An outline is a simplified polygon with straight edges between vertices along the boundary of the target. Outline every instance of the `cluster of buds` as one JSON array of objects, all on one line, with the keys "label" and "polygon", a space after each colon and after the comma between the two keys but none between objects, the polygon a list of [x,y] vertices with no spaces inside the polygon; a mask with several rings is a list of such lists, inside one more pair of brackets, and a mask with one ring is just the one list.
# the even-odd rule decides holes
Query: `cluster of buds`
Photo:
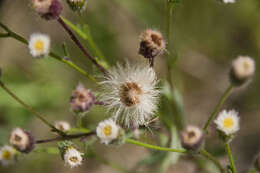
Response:
[{"label": "cluster of buds", "polygon": [[43,18],[47,20],[56,19],[59,17],[62,10],[62,6],[60,0],[32,0],[32,5],[35,11]]},{"label": "cluster of buds", "polygon": [[140,39],[141,39],[140,43],[139,54],[143,55],[145,58],[149,59],[151,67],[152,65],[153,67],[153,62],[155,57],[161,54],[165,51],[166,47],[166,44],[164,39],[163,38],[162,34],[158,31],[150,29],[147,29],[141,34]]},{"label": "cluster of buds", "polygon": [[29,132],[25,131],[20,128],[14,128],[10,135],[9,142],[11,145],[19,151],[23,153],[28,153],[33,150],[35,142],[34,138],[33,137]]},{"label": "cluster of buds", "polygon": [[85,0],[67,0],[67,2],[70,8],[74,11],[83,11],[86,7],[87,1]]},{"label": "cluster of buds", "polygon": [[83,153],[79,152],[75,147],[73,143],[69,141],[65,141],[60,143],[59,144],[59,149],[61,156],[65,163],[66,164],[72,168],[75,167],[80,166],[82,163],[83,159],[82,157]]},{"label": "cluster of buds", "polygon": [[201,147],[204,141],[204,136],[205,136],[202,130],[199,128],[195,126],[190,125],[186,127],[184,131],[182,131],[181,136],[181,141],[183,148],[188,149],[186,150],[198,151]]}]

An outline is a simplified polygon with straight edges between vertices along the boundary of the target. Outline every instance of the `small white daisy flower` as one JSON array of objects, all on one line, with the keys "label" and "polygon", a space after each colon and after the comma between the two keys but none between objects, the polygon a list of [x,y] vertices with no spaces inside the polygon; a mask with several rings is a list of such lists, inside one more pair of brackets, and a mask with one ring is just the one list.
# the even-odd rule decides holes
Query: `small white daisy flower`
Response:
[{"label": "small white daisy flower", "polygon": [[125,66],[118,65],[110,71],[109,76],[100,84],[103,85],[104,91],[101,99],[105,104],[108,108],[108,110],[113,110],[115,120],[124,126],[136,128],[140,125],[143,125],[152,118],[154,113],[157,109],[158,97],[160,92],[156,86],[158,82],[155,71],[146,64],[138,64],[131,66],[127,62]]},{"label": "small white daisy flower", "polygon": [[31,35],[29,40],[29,44],[28,46],[33,57],[43,57],[48,55],[50,50],[50,39],[48,35],[39,33],[35,33]]},{"label": "small white daisy flower", "polygon": [[103,121],[99,123],[96,129],[97,136],[99,137],[102,143],[108,144],[114,140],[118,138],[119,134],[120,127],[111,119],[109,119],[104,121]]},{"label": "small white daisy flower", "polygon": [[0,162],[3,166],[7,166],[14,163],[15,161],[16,150],[13,147],[9,146],[5,145],[7,146],[2,146],[4,147],[0,148]]},{"label": "small white daisy flower", "polygon": [[238,131],[240,127],[239,125],[239,121],[238,112],[234,111],[236,110],[232,110],[228,111],[224,110],[220,112],[219,115],[215,121],[214,121],[217,126],[218,129],[223,132],[227,135],[231,135]]},{"label": "small white daisy flower", "polygon": [[83,153],[80,152],[73,147],[69,147],[65,152],[64,155],[64,159],[65,163],[71,167],[71,168],[76,167],[81,165],[83,159],[82,156]]},{"label": "small white daisy flower", "polygon": [[57,129],[62,131],[65,132],[69,131],[71,127],[69,123],[65,121],[56,121],[55,124],[55,128],[57,128]]},{"label": "small white daisy flower", "polygon": [[224,3],[235,3],[237,1],[235,0],[223,0]]}]

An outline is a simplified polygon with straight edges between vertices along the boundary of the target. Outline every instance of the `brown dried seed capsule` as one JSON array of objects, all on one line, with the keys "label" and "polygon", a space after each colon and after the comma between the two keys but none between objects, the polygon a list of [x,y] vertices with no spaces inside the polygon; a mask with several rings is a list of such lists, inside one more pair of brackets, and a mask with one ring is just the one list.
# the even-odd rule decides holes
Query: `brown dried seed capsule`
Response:
[{"label": "brown dried seed capsule", "polygon": [[11,145],[19,151],[24,153],[28,153],[33,150],[35,142],[35,141],[33,137],[29,132],[25,131],[20,128],[16,128],[11,132],[10,136],[9,141]]},{"label": "brown dried seed capsule", "polygon": [[199,150],[203,142],[204,138],[204,134],[201,129],[195,126],[194,126],[188,125],[185,130],[181,133],[181,140],[183,148],[190,150],[196,151]]}]

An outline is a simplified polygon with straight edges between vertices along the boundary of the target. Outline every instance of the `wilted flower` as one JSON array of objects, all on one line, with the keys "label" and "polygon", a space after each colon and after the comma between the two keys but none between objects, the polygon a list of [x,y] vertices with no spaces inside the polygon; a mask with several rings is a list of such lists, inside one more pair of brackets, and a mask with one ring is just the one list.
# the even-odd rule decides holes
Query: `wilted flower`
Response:
[{"label": "wilted flower", "polygon": [[32,56],[37,58],[39,57],[43,57],[48,55],[50,50],[50,39],[48,35],[40,33],[35,33],[30,36],[30,37],[28,46],[32,55]]},{"label": "wilted flower", "polygon": [[7,146],[2,146],[4,147],[0,148],[0,162],[3,166],[7,166],[14,163],[16,154],[16,150],[13,147],[9,146],[5,145]]},{"label": "wilted flower", "polygon": [[199,128],[198,127],[189,125],[190,126],[187,126],[185,130],[181,133],[181,138],[182,146],[186,149],[190,150],[194,150],[196,151],[200,148],[202,144],[204,139],[204,135],[203,131]]},{"label": "wilted flower", "polygon": [[85,9],[86,8],[87,0],[67,0],[67,2],[72,10],[75,11],[81,11]]},{"label": "wilted flower", "polygon": [[32,0],[32,5],[36,12],[44,18],[48,20],[53,19],[54,19],[58,18],[62,10],[62,6],[60,0]]},{"label": "wilted flower", "polygon": [[120,128],[112,119],[108,119],[108,120],[103,121],[99,123],[96,129],[97,136],[99,137],[102,143],[108,144],[119,137],[120,129]]},{"label": "wilted flower", "polygon": [[33,137],[30,133],[25,131],[20,128],[16,128],[11,132],[9,140],[10,144],[14,147],[19,151],[21,152],[28,153],[33,150],[35,142]]},{"label": "wilted flower", "polygon": [[240,56],[233,61],[231,70],[230,75],[231,82],[235,85],[240,85],[244,83],[250,79],[254,74],[255,70],[255,63],[253,59],[247,56]]},{"label": "wilted flower", "polygon": [[139,64],[131,66],[127,63],[125,67],[119,65],[111,70],[108,77],[101,83],[104,89],[103,95],[101,97],[102,100],[108,108],[108,110],[114,110],[114,118],[124,126],[129,127],[135,128],[140,125],[144,125],[146,122],[150,120],[157,107],[159,91],[156,86],[158,82],[154,70],[147,65]]},{"label": "wilted flower", "polygon": [[224,110],[220,112],[219,115],[215,121],[215,125],[216,124],[218,129],[224,133],[224,134],[228,136],[233,134],[238,131],[240,127],[239,126],[239,121],[238,112],[234,111],[236,110],[232,110],[228,111]]},{"label": "wilted flower", "polygon": [[164,39],[163,38],[162,34],[158,31],[150,29],[147,29],[141,34],[140,39],[141,39],[140,44],[139,53],[150,60],[151,65],[153,65],[153,58],[157,56],[158,55],[162,54],[165,50],[166,44]]},{"label": "wilted flower", "polygon": [[70,99],[71,112],[72,111],[78,113],[85,113],[89,111],[91,107],[95,104],[96,100],[96,99],[93,93],[89,90],[85,88],[84,87],[82,84],[79,84],[76,89],[77,90],[74,90]]},{"label": "wilted flower", "polygon": [[62,131],[65,132],[69,131],[71,127],[69,123],[65,121],[56,121],[55,124],[55,128],[57,128],[57,129]]}]

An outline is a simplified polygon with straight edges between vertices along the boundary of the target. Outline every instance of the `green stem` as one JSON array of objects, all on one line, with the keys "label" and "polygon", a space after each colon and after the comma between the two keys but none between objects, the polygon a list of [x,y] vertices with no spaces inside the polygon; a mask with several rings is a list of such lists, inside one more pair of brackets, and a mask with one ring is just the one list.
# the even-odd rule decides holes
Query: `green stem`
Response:
[{"label": "green stem", "polygon": [[233,157],[231,151],[230,146],[228,141],[225,145],[225,148],[229,158],[230,164],[232,171],[232,173],[237,173],[235,166]]},{"label": "green stem", "polygon": [[232,89],[233,89],[233,85],[230,85],[225,91],[224,93],[218,102],[210,116],[205,125],[203,129],[204,129],[205,132],[207,132],[207,130],[211,122],[215,117],[221,107],[230,94]]},{"label": "green stem", "polygon": [[224,169],[217,159],[209,153],[204,149],[202,149],[201,151],[200,149],[200,154],[206,158],[212,161],[219,169],[221,173],[224,173],[226,171]]},{"label": "green stem", "polygon": [[38,118],[45,124],[50,127],[53,131],[57,132],[58,134],[62,136],[66,136],[67,135],[63,132],[59,130],[45,119],[31,107],[26,104],[20,99],[7,87],[5,85],[1,80],[0,82],[0,87],[2,88],[12,97],[19,103],[24,107]]},{"label": "green stem", "polygon": [[[85,71],[76,65],[72,62],[68,60],[66,60],[53,52],[50,52],[49,56],[65,64],[66,64],[75,70],[79,72],[83,75],[87,77],[96,83],[97,83],[96,79]],[[0,27],[1,27],[9,33],[7,33],[9,38],[10,37],[11,37],[27,45],[28,45],[28,41],[26,39],[12,31],[6,26],[4,25],[0,22]],[[7,36],[7,35],[5,36],[6,38]]]},{"label": "green stem", "polygon": [[163,147],[158,146],[145,143],[131,139],[127,138],[126,141],[126,143],[132,144],[140,146],[147,148],[153,149],[156,150],[164,151],[173,152],[183,153],[187,153],[188,152],[184,149],[178,149]]},{"label": "green stem", "polygon": [[82,119],[83,117],[79,115],[77,117],[77,127],[81,129],[82,127]]}]

